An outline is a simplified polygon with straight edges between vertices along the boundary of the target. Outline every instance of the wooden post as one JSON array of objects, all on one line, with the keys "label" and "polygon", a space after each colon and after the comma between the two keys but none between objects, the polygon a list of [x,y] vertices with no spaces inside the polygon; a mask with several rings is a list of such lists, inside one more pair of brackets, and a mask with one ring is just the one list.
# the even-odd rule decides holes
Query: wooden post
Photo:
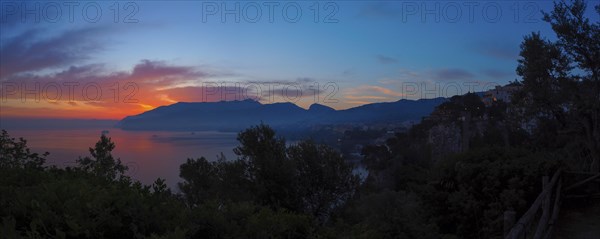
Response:
[{"label": "wooden post", "polygon": [[503,219],[503,224],[504,238],[506,238],[509,233],[514,225],[515,223],[516,212],[515,212],[512,208],[504,212]]},{"label": "wooden post", "polygon": [[562,188],[562,178],[558,181],[558,185],[556,191],[556,195],[552,212],[552,215],[549,224],[548,232],[547,232],[545,237],[546,239],[550,239],[552,237],[553,231],[555,227],[555,224],[557,220],[560,208]]},{"label": "wooden post", "polygon": [[[542,206],[543,210],[546,211],[549,205],[551,196],[552,194],[550,189],[550,193],[548,193],[544,200],[543,199]],[[542,178],[542,182],[543,190],[547,189],[549,181],[549,177],[547,176],[543,176]]]},{"label": "wooden post", "polygon": [[[532,221],[541,206],[542,202],[548,194],[552,194],[551,190],[554,186],[558,180],[561,174],[561,170],[559,169],[554,174],[552,178],[548,184],[548,187],[541,192],[535,200],[531,206],[517,221],[514,227],[513,227],[505,238],[510,239],[518,238],[522,238],[526,231],[524,228],[531,224]],[[546,223],[538,223],[538,225],[547,225],[547,221]]]},{"label": "wooden post", "polygon": [[543,238],[546,233],[546,232],[548,221],[550,214],[549,210],[550,208],[550,200],[552,195],[552,191],[548,188],[549,186],[548,181],[549,183],[549,177],[547,176],[543,176],[542,181],[543,188],[542,192],[547,191],[546,196],[545,194],[542,200],[542,202],[541,209],[542,207],[542,215],[537,226],[533,239],[538,239]]}]

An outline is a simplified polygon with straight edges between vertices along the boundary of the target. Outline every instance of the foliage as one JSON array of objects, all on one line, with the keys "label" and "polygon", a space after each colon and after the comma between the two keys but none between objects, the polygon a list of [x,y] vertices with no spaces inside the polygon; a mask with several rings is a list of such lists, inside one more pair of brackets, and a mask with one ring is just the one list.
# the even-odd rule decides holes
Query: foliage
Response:
[{"label": "foliage", "polygon": [[[0,175],[0,216],[1,224],[0,235],[14,235],[10,238],[144,238],[152,236],[167,236],[171,234],[184,232],[186,213],[184,204],[177,199],[160,179],[152,186],[143,186],[139,183],[133,183],[128,180],[110,181],[97,176],[95,172],[73,168],[60,169],[53,167],[48,168],[30,167],[0,167]],[[30,152],[23,140],[17,142],[8,138],[2,145],[18,145],[20,152]],[[3,153],[7,152],[3,147],[2,163],[14,159]]]},{"label": "foliage", "polygon": [[502,232],[502,213],[509,208],[515,209],[520,215],[526,210],[541,191],[541,179],[543,175],[551,175],[559,166],[558,158],[554,154],[544,153],[534,153],[524,149],[500,147],[490,147],[470,151],[439,162],[433,170],[437,182],[434,190],[427,193],[431,204],[435,208],[436,214],[441,216],[438,222],[442,232],[455,234],[462,238],[492,238]]},{"label": "foliage", "polygon": [[291,212],[284,210],[275,210],[249,202],[237,202],[237,203],[209,200],[196,207],[191,210],[191,223],[193,233],[189,234],[193,238],[296,238],[310,238],[314,231],[311,216]]},{"label": "foliage", "polygon": [[253,188],[256,193],[256,198],[260,204],[272,206],[273,208],[282,207],[294,210],[298,208],[297,198],[293,191],[294,170],[292,163],[286,156],[286,146],[285,139],[276,136],[274,130],[266,125],[262,124],[250,128],[239,133],[237,138],[241,145],[233,150],[243,161],[247,162],[249,178],[253,183],[255,187]]},{"label": "foliage", "polygon": [[287,148],[288,156],[294,167],[294,185],[295,193],[300,199],[300,208],[305,212],[323,221],[328,218],[332,210],[344,203],[351,198],[355,191],[358,184],[358,177],[353,174],[353,168],[343,159],[339,153],[327,146],[323,145],[317,145],[311,141],[304,141]]},{"label": "foliage", "polygon": [[435,223],[429,220],[430,216],[419,197],[414,193],[399,191],[399,192],[384,190],[384,191],[367,195],[355,201],[353,205],[347,209],[339,219],[335,226],[338,233],[334,238],[439,238]]},{"label": "foliage", "polygon": [[[545,13],[545,20],[550,23],[557,36],[557,41],[551,42],[535,32],[523,40],[517,73],[522,77],[522,90],[514,96],[512,103],[496,102],[486,107],[476,93],[453,97],[437,108],[430,118],[387,140],[384,145],[368,145],[364,147],[362,164],[369,173],[362,185],[353,173],[353,167],[334,149],[308,140],[289,145],[268,126],[262,124],[243,131],[237,136],[240,146],[235,149],[238,159],[209,161],[205,158],[190,159],[180,166],[180,194],[173,193],[159,177],[153,185],[143,185],[125,176],[127,168],[111,155],[116,145],[104,134],[90,151],[91,157],[79,158],[77,167],[61,169],[44,165],[46,154],[31,153],[24,139],[15,140],[2,130],[0,140],[0,236],[11,238],[447,238],[501,238],[502,212],[512,208],[521,216],[541,190],[541,176],[551,174],[565,162],[564,158],[583,158],[589,169],[597,171],[600,165],[600,22],[591,23],[583,15],[585,4],[580,0],[570,3],[558,2],[551,13]],[[449,125],[474,134],[460,135],[471,142],[459,152],[448,153],[439,158],[434,158],[430,134],[432,127],[444,127]],[[344,136],[349,140],[377,137],[361,131],[348,131]]]},{"label": "foliage", "polygon": [[463,116],[468,114],[472,117],[479,117],[483,116],[486,108],[480,97],[477,94],[468,92],[470,93],[460,96],[455,96],[451,97],[449,101],[443,103],[436,108],[437,113],[440,113],[445,115],[452,120],[455,120]]},{"label": "foliage", "polygon": [[[496,102],[486,108],[476,94],[452,97],[449,101],[438,106],[429,118],[411,128],[407,133],[399,134],[387,141],[385,145],[366,146],[363,150],[363,163],[369,171],[369,176],[354,200],[346,208],[345,213],[356,211],[360,208],[371,206],[372,202],[365,202],[365,199],[388,191],[414,193],[422,202],[417,210],[428,215],[438,229],[441,237],[476,238],[500,238],[502,212],[512,207],[521,216],[541,190],[541,175],[550,175],[569,158],[581,159],[589,170],[600,171],[600,71],[600,22],[592,22],[584,17],[585,1],[576,0],[571,3],[560,2],[555,4],[553,12],[545,13],[544,21],[549,22],[557,36],[557,41],[546,40],[538,32],[526,36],[522,44],[517,72],[523,80],[511,84],[523,86],[510,103]],[[451,129],[452,124],[461,128],[462,146],[462,150],[450,152],[440,158],[433,158],[430,154],[436,145],[432,144],[430,132],[433,127]],[[407,226],[412,222],[398,222],[396,226]],[[341,213],[339,219],[349,220],[347,214]],[[399,215],[410,215],[405,210]],[[600,6],[596,6],[596,11],[600,14]],[[381,229],[374,232],[386,231]]]},{"label": "foliage", "polygon": [[196,206],[206,201],[212,200],[240,202],[243,201],[253,201],[254,197],[252,191],[253,185],[248,177],[247,166],[245,162],[240,160],[230,162],[222,160],[210,162],[203,157],[198,159],[188,159],[187,162],[180,166],[180,176],[184,181],[178,184],[180,189],[190,206]]},{"label": "foliage", "polygon": [[2,130],[0,136],[0,168],[32,168],[39,169],[43,168],[43,164],[45,163],[45,157],[50,154],[46,152],[40,156],[38,153],[31,153],[30,149],[27,146],[27,141],[21,137],[18,141],[15,139],[9,137],[7,130]]},{"label": "foliage", "polygon": [[[523,120],[526,124],[533,121],[537,126],[533,137],[544,147],[563,147],[571,145],[578,149],[575,155],[585,155],[587,167],[592,171],[600,172],[600,21],[592,22],[584,16],[586,5],[583,0],[575,0],[569,4],[562,2],[555,3],[553,11],[544,14],[544,20],[549,23],[556,34],[558,40],[553,42],[545,39],[538,33],[533,33],[525,38],[521,46],[520,58],[517,73],[522,77],[523,91],[515,97],[523,114]],[[600,5],[596,5],[596,12],[600,13]]]},{"label": "foliage", "polygon": [[181,166],[180,176],[185,180],[179,186],[186,199],[193,207],[209,200],[216,200],[220,202],[253,202],[259,205],[263,205],[275,210],[282,209],[299,213],[306,213],[322,222],[327,220],[332,210],[346,202],[353,194],[358,184],[358,179],[352,172],[352,167],[346,163],[339,153],[327,146],[316,144],[310,141],[305,141],[286,147],[285,140],[277,137],[272,129],[264,124],[248,129],[240,133],[238,137],[241,144],[235,151],[241,159],[230,161],[221,160],[214,162],[208,162],[205,158],[191,159]]},{"label": "foliage", "polygon": [[79,158],[77,162],[84,171],[89,172],[99,177],[102,177],[110,180],[114,180],[122,177],[124,173],[127,169],[127,166],[123,165],[119,159],[114,159],[111,152],[115,149],[115,144],[111,140],[103,134],[100,139],[96,144],[94,148],[89,148],[89,151],[92,157]]}]

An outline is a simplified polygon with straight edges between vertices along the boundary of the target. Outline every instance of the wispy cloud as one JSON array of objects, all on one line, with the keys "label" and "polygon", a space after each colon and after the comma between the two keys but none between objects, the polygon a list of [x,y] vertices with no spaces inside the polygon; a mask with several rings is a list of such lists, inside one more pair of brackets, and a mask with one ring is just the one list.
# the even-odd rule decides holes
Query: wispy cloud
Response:
[{"label": "wispy cloud", "polygon": [[45,74],[37,73],[31,73],[14,75],[4,80],[7,82],[15,82],[21,84],[38,83],[42,85],[53,83],[75,82],[80,84],[95,83],[101,84],[119,82],[133,82],[154,89],[174,87],[179,84],[196,81],[200,82],[204,78],[217,76],[214,74],[194,67],[184,66],[174,66],[161,61],[143,60],[134,66],[132,72],[116,71],[112,71],[106,68],[104,64],[91,64],[79,66],[72,66],[56,73],[49,73]]},{"label": "wispy cloud", "polygon": [[382,64],[390,64],[397,63],[398,61],[397,59],[389,56],[381,55],[376,55],[375,57],[378,62]]},{"label": "wispy cloud", "polygon": [[434,76],[436,80],[467,80],[471,79],[475,76],[474,75],[468,71],[463,69],[453,68],[446,68],[448,69],[443,69],[435,70],[434,72]]},{"label": "wispy cloud", "polygon": [[483,74],[493,79],[498,80],[512,80],[508,78],[514,75],[514,74],[509,71],[494,69],[487,69],[482,71]]},{"label": "wispy cloud", "polygon": [[[3,81],[2,87],[8,87],[1,91],[2,95],[3,106],[12,107],[10,113],[18,115],[30,113],[17,111],[33,107],[51,109],[60,112],[67,111],[70,115],[74,109],[81,111],[75,115],[105,115],[108,111],[110,116],[122,116],[136,114],[163,105],[171,104],[175,101],[186,101],[194,98],[197,92],[187,91],[167,90],[189,82],[199,84],[208,77],[214,77],[215,74],[195,67],[183,66],[175,66],[159,61],[142,60],[139,64],[135,65],[131,71],[111,71],[101,64],[92,64],[80,66],[72,66],[57,73],[37,74],[30,73],[13,75],[8,79]],[[35,94],[29,95],[24,100],[22,92],[25,88],[29,91],[35,90]],[[30,104],[36,101],[36,97],[41,98],[37,104]]]},{"label": "wispy cloud", "polygon": [[361,104],[378,102],[391,101],[396,101],[406,96],[400,92],[387,88],[379,86],[371,85],[362,85],[360,86],[346,89],[343,93],[343,97],[345,102],[351,104]]},{"label": "wispy cloud", "polygon": [[213,86],[208,85],[204,86],[192,86],[172,88],[163,90],[158,90],[157,93],[160,99],[166,102],[176,103],[177,102],[213,102],[249,99],[258,100],[262,99],[258,96],[257,96],[255,88],[248,87],[244,87],[237,85],[225,86],[217,85]]},{"label": "wispy cloud", "polygon": [[63,67],[75,63],[79,63],[90,58],[92,54],[96,53],[104,49],[103,41],[102,35],[107,32],[107,28],[97,27],[93,27],[75,30],[71,30],[50,38],[41,37],[45,31],[37,29],[26,31],[14,37],[3,40],[0,57],[0,79],[19,73],[42,70],[50,68]]},{"label": "wispy cloud", "polygon": [[254,80],[246,81],[243,83],[251,84],[272,85],[306,85],[311,84],[316,82],[318,81],[314,79],[309,77],[300,77],[293,80]]},{"label": "wispy cloud", "polygon": [[341,76],[346,77],[352,76],[355,75],[355,70],[351,68],[352,69],[347,69],[341,72]]},{"label": "wispy cloud", "polygon": [[502,42],[480,42],[472,44],[471,48],[476,52],[482,55],[490,57],[495,59],[504,60],[517,61],[519,53],[519,49],[518,45],[514,45]]}]

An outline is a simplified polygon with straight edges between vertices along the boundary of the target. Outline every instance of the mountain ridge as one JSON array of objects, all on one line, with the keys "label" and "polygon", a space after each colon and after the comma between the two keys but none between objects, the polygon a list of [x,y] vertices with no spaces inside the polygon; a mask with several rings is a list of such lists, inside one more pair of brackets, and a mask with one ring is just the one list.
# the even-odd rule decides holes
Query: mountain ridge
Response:
[{"label": "mountain ridge", "polygon": [[178,131],[201,131],[208,130],[231,131],[238,131],[253,125],[263,123],[268,124],[275,128],[292,129],[302,130],[315,125],[332,124],[342,124],[399,123],[409,121],[417,121],[431,113],[436,106],[446,101],[446,98],[439,97],[431,99],[408,100],[404,99],[393,102],[385,102],[368,104],[342,110],[337,110],[325,105],[314,103],[307,109],[302,108],[295,104],[288,102],[265,104],[252,100],[225,101],[213,102],[180,102],[158,108],[136,115],[125,117],[115,126],[125,130],[155,130]]}]

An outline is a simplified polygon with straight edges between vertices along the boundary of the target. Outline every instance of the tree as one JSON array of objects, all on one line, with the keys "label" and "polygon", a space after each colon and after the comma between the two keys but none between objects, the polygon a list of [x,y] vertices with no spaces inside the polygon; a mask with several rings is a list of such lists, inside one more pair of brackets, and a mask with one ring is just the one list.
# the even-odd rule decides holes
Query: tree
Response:
[{"label": "tree", "polygon": [[541,190],[539,179],[545,175],[551,175],[560,166],[558,156],[552,152],[534,152],[526,149],[506,147],[485,147],[476,149],[439,161],[432,172],[432,180],[436,189],[429,194],[425,194],[421,198],[428,200],[431,207],[435,210],[435,214],[440,215],[437,219],[441,232],[451,234],[455,234],[461,238],[493,238],[502,232],[501,214],[508,208],[514,208],[520,215],[528,209]]},{"label": "tree", "polygon": [[[103,137],[92,151],[94,159],[88,158],[86,162],[82,162],[86,170],[51,166],[47,167],[43,165],[43,158],[30,152],[24,139],[17,141],[3,131],[0,140],[0,198],[0,238],[140,238],[159,237],[182,238],[190,227],[185,206],[167,187],[163,180],[159,179],[150,187],[137,182],[132,184],[130,180],[105,180],[106,175],[111,175],[110,169],[115,170],[115,175],[122,174],[124,170],[119,161],[112,160],[112,167],[101,167],[113,158],[110,153],[114,147],[110,139]],[[105,172],[100,175],[95,172]],[[100,179],[97,175],[104,176]]]},{"label": "tree", "polygon": [[186,201],[192,206],[197,205],[208,198],[212,195],[209,191],[214,185],[217,173],[215,167],[203,157],[196,160],[192,159],[188,159],[187,162],[180,166],[180,177],[185,181],[178,183],[178,185],[181,191],[186,198]]},{"label": "tree", "polygon": [[31,153],[31,150],[27,146],[27,141],[21,137],[18,141],[14,138],[10,138],[10,136],[6,130],[2,130],[0,136],[0,168],[34,168],[39,169],[43,168],[43,164],[45,163],[45,158],[50,154],[47,152],[41,155],[37,153]]},{"label": "tree", "polygon": [[234,150],[240,156],[237,160],[229,161],[223,159],[213,162],[208,162],[204,157],[196,160],[190,159],[180,167],[180,175],[184,180],[179,186],[189,204],[193,207],[205,203],[213,201],[220,203],[236,202],[234,203],[250,202],[276,210],[286,210],[296,213],[305,213],[317,219],[322,223],[328,219],[332,211],[345,203],[354,194],[359,182],[358,177],[353,174],[353,169],[337,151],[324,145],[318,145],[311,141],[302,141],[297,144],[286,147],[285,140],[276,136],[275,131],[266,125],[259,125],[243,131],[237,136],[241,145]]},{"label": "tree", "polygon": [[[543,39],[538,32],[525,37],[521,47],[520,58],[517,73],[523,78],[523,90],[517,98],[517,102],[524,108],[527,118],[533,117],[540,133],[544,134],[544,140],[565,136],[570,139],[553,143],[562,145],[573,142],[579,150],[578,155],[585,155],[589,160],[589,170],[596,172],[600,171],[600,25],[599,21],[591,23],[589,19],[584,16],[586,5],[583,0],[575,0],[568,4],[563,1],[554,4],[553,12],[544,13],[544,20],[550,24],[558,39],[554,42]],[[600,15],[600,4],[594,9]]]},{"label": "tree", "polygon": [[123,176],[128,167],[122,164],[120,159],[114,159],[112,155],[112,150],[114,150],[115,144],[110,140],[112,139],[107,137],[103,134],[100,139],[96,144],[94,148],[89,148],[89,151],[92,157],[79,158],[77,162],[81,168],[85,171],[93,174],[97,176],[111,180],[114,180]]},{"label": "tree", "polygon": [[251,193],[253,186],[248,176],[247,164],[243,160],[225,161],[223,158],[214,162],[210,162],[203,157],[197,159],[188,159],[187,162],[180,166],[180,177],[185,181],[178,183],[179,187],[189,205],[193,207],[201,204],[209,200],[242,202],[240,201],[251,201],[255,199]]},{"label": "tree", "polygon": [[344,213],[343,220],[340,219],[337,226],[337,234],[331,236],[334,238],[420,238],[443,238],[437,233],[438,229],[432,220],[429,212],[421,199],[414,193],[401,191],[397,192],[393,191],[383,190],[383,191],[362,196],[357,200]]},{"label": "tree", "polygon": [[323,222],[327,220],[332,210],[341,205],[352,197],[358,185],[359,181],[358,177],[353,174],[351,166],[345,162],[339,153],[325,145],[318,145],[311,141],[303,141],[295,145],[290,146],[287,150],[290,159],[295,166],[294,187],[296,189],[297,197],[301,199],[300,203],[303,211],[308,213]]},{"label": "tree", "polygon": [[233,150],[239,157],[247,163],[250,180],[253,182],[257,197],[261,204],[268,205],[275,207],[282,207],[294,210],[298,210],[298,203],[293,190],[293,181],[294,171],[291,162],[286,156],[286,146],[285,139],[276,136],[275,131],[266,125],[261,124],[245,130],[239,133],[237,138],[241,145]]}]

